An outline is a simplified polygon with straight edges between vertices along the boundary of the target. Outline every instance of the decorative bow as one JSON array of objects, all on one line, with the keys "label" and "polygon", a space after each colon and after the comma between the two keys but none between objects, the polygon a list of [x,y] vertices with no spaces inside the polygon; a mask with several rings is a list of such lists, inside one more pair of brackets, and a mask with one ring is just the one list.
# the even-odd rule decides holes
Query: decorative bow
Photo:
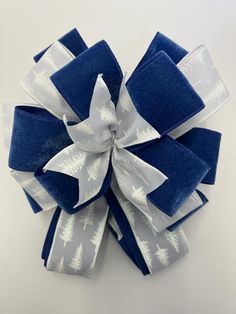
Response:
[{"label": "decorative bow", "polygon": [[[214,184],[220,138],[219,133],[203,129],[190,129],[206,119],[226,102],[229,95],[210,58],[204,45],[189,53],[162,35],[158,33],[158,45],[170,52],[171,59],[165,53],[156,51],[155,58],[151,55],[157,40],[156,36],[144,57],[126,84],[118,65],[106,43],[101,42],[86,51],[86,46],[76,30],[72,30],[52,46],[35,57],[37,63],[22,83],[25,90],[45,109],[26,106],[16,106],[9,162],[13,175],[24,189],[34,211],[56,209],[46,239],[42,255],[47,269],[62,272],[90,276],[93,270],[108,216],[110,228],[124,250],[144,274],[153,273],[171,264],[188,252],[188,246],[185,236],[179,224],[205,204],[208,200],[196,188],[200,182]],[[211,147],[206,151],[203,146],[210,143]]]},{"label": "decorative bow", "polygon": [[79,180],[79,200],[75,207],[87,202],[99,193],[107,173],[110,161],[112,165],[114,175],[120,189],[128,201],[132,203],[147,214],[148,209],[147,202],[147,195],[156,189],[167,179],[165,175],[124,148],[147,142],[159,138],[160,134],[148,123],[140,116],[134,106],[123,81],[120,91],[119,99],[116,108],[112,101],[110,93],[100,74],[96,82],[90,107],[89,117],[83,121],[71,126],[67,124],[67,131],[74,143],[63,150],[56,155],[44,166],[44,170],[48,170],[60,172],[73,177]]}]

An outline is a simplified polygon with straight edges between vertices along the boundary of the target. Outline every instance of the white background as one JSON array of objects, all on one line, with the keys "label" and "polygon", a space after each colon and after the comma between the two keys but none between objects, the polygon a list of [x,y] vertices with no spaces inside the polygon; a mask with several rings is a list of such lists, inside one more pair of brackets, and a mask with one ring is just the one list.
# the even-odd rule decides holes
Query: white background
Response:
[{"label": "white background", "polygon": [[9,0],[4,2],[0,0],[0,80],[1,102],[22,102],[30,100],[21,89],[18,83],[33,65],[32,56],[73,27],[77,27],[89,46],[101,39],[106,39],[113,50],[124,70],[132,71],[143,54],[155,33],[159,30],[189,50],[203,42],[207,44],[209,50],[222,76],[232,95],[231,101],[207,123],[209,127],[221,131],[223,134],[216,185],[209,189],[210,203],[183,226],[190,241],[190,253],[176,264],[152,277],[143,277],[121,250],[110,234],[106,234],[99,256],[94,278],[90,280],[77,277],[48,272],[44,270],[40,256],[44,239],[52,213],[34,215],[31,210],[19,186],[11,177],[7,168],[7,155],[2,153],[3,145],[1,136],[0,158],[1,162],[0,181],[0,198],[1,202],[0,219],[0,314],[7,314],[96,314],[142,314],[232,314],[236,313],[236,249],[235,245],[236,235],[235,179],[236,171],[236,113],[235,100],[236,58],[236,1],[204,0],[193,1],[142,0],[76,1],[46,0],[35,1],[29,0]]}]

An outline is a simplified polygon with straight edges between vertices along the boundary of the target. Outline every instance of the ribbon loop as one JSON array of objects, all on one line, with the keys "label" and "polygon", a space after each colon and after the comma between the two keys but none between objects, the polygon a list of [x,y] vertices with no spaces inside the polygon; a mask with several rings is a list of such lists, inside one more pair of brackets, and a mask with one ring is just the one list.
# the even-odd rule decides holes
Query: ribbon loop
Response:
[{"label": "ribbon loop", "polygon": [[51,113],[61,120],[64,114],[72,121],[79,121],[78,117],[57,90],[51,81],[50,76],[57,71],[73,60],[74,56],[63,45],[56,41],[45,53],[21,83],[26,92]]}]

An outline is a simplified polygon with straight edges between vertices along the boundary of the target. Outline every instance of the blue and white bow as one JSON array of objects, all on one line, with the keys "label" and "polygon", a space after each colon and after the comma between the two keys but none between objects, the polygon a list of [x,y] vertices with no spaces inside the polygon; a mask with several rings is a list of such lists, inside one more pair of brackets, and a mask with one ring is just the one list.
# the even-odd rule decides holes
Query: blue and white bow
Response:
[{"label": "blue and white bow", "polygon": [[[140,251],[151,274],[171,264],[187,253],[188,249],[187,241],[181,227],[172,232],[165,229],[202,205],[202,200],[195,191],[183,204],[173,217],[167,215],[153,204],[146,196],[168,180],[166,175],[159,170],[138,157],[129,148],[135,145],[146,143],[160,138],[160,134],[136,110],[123,79],[120,89],[119,98],[116,106],[112,101],[110,92],[103,79],[102,74],[98,75],[93,91],[88,118],[81,121],[50,80],[51,75],[69,63],[74,59],[73,54],[59,42],[55,42],[46,52],[23,81],[22,86],[39,104],[59,119],[64,121],[68,133],[73,143],[59,152],[44,165],[43,170],[63,173],[78,180],[79,199],[74,208],[85,205],[83,209],[71,215],[62,210],[58,215],[58,222],[54,232],[53,240],[47,262],[47,269],[62,272],[90,276],[94,266],[109,212],[109,207],[104,196],[92,201],[101,189],[111,163],[112,169],[111,188],[128,221]],[[229,95],[225,87],[213,65],[205,46],[201,46],[189,54],[179,63],[178,67],[198,94],[204,101],[206,106],[203,110],[172,131],[170,135],[176,137],[186,132],[207,118],[224,104]],[[40,184],[33,172],[21,171],[13,169],[12,174],[26,191],[43,210],[55,209],[58,205],[51,194]],[[120,241],[124,237],[114,217],[110,214],[109,223]],[[7,119],[12,120],[7,114]]]}]

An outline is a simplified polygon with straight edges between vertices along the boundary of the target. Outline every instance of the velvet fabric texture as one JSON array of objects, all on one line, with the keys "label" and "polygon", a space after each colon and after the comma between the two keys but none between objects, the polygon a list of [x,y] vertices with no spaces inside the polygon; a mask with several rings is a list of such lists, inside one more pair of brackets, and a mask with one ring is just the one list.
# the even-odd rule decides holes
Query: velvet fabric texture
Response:
[{"label": "velvet fabric texture", "polygon": [[204,104],[200,97],[195,92],[184,76],[164,51],[162,51],[157,53],[153,59],[150,62],[146,61],[146,64],[137,69],[135,75],[128,80],[127,87],[131,97],[140,115],[147,121],[163,136],[187,120],[202,109],[204,108]]},{"label": "velvet fabric texture", "polygon": [[175,64],[179,63],[182,59],[184,57],[187,55],[188,51],[183,48],[173,41],[161,33],[157,32],[150,44],[146,52],[138,64],[131,77],[130,76],[130,80],[142,66],[144,66],[154,59],[157,53],[161,51],[164,51],[172,60]]},{"label": "velvet fabric texture", "polygon": [[61,94],[81,120],[88,118],[91,99],[92,97],[93,91],[98,74],[102,74],[104,80],[108,87],[112,97],[112,101],[116,104],[119,96],[119,92],[122,79],[123,76],[119,65],[114,55],[105,41],[101,41],[96,44],[81,54],[71,62],[60,70],[55,73],[50,77],[52,81]]},{"label": "velvet fabric texture", "polygon": [[158,141],[137,151],[136,154],[141,159],[154,166],[166,175],[169,178],[157,189],[147,195],[148,199],[157,207],[170,216],[174,215],[178,209],[183,203],[192,193],[205,176],[211,167],[182,145],[168,136],[165,136]]},{"label": "velvet fabric texture", "polygon": [[[60,38],[57,40],[61,43],[75,56],[77,56],[85,50],[87,49],[87,46],[81,36],[77,30],[78,29],[73,29]],[[50,46],[48,47],[39,53],[35,56],[34,57],[35,62],[38,62]]]},{"label": "velvet fabric texture", "polygon": [[188,148],[203,160],[211,167],[210,170],[203,179],[201,183],[210,184],[215,184],[217,166],[220,146],[221,138],[221,134],[218,132],[203,128],[193,128],[193,129],[181,136],[177,139],[179,143],[183,144],[184,146]]}]

